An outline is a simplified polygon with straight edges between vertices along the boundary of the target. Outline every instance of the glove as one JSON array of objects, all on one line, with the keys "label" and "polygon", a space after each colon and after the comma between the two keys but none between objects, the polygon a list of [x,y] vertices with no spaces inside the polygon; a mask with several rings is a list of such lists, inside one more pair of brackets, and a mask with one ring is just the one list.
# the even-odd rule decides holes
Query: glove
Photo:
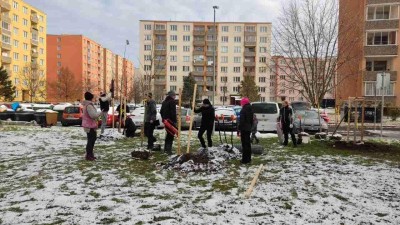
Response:
[{"label": "glove", "polygon": [[290,124],[290,126],[288,126],[292,129],[293,128],[293,124]]}]

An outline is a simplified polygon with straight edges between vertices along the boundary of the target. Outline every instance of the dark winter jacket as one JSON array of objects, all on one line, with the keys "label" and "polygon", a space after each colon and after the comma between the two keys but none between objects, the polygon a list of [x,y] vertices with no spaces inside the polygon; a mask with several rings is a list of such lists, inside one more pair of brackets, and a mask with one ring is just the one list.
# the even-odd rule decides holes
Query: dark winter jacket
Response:
[{"label": "dark winter jacket", "polygon": [[280,114],[279,119],[283,127],[284,126],[288,126],[293,123],[293,111],[291,107],[287,106],[286,107],[282,107],[280,110]]},{"label": "dark winter jacket", "polygon": [[145,113],[146,111],[145,118],[145,122],[150,122],[152,119],[153,123],[156,119],[157,114],[156,103],[153,99],[152,99],[148,101],[146,105],[146,108]]},{"label": "dark winter jacket", "polygon": [[110,93],[99,98],[100,106],[101,111],[104,112],[108,112],[109,110],[109,102],[111,99],[111,91]]},{"label": "dark winter jacket", "polygon": [[215,110],[213,106],[211,105],[204,105],[199,108],[194,110],[195,113],[201,113],[202,115],[201,124],[201,128],[207,128],[214,125],[215,117]]},{"label": "dark winter jacket", "polygon": [[172,97],[168,96],[167,96],[165,100],[162,103],[160,113],[163,120],[168,119],[175,123],[177,122],[176,105],[176,103],[174,99]]},{"label": "dark winter jacket", "polygon": [[[116,110],[118,113],[118,115],[121,115],[121,113],[123,118],[125,115],[124,104],[121,105],[123,106],[119,105],[118,106]],[[126,113],[129,113],[130,111],[128,105],[126,108]]]},{"label": "dark winter jacket", "polygon": [[249,103],[245,105],[244,105],[241,110],[240,113],[239,130],[242,132],[251,132],[253,123],[253,114],[254,116],[253,110],[250,104]]}]

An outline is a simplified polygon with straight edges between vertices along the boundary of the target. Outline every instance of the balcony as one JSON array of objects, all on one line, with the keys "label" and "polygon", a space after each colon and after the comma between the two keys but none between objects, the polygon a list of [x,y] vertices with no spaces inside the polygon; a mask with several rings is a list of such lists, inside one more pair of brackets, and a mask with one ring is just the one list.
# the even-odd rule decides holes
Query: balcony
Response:
[{"label": "balcony", "polygon": [[[213,71],[207,71],[206,76],[209,77],[213,77],[214,76]],[[217,76],[217,69],[216,67],[215,75]]]},{"label": "balcony", "polygon": [[204,83],[204,81],[202,80],[196,80],[196,83],[199,85],[203,85]]},{"label": "balcony", "polygon": [[159,44],[166,45],[167,41],[166,39],[155,39],[155,41],[154,41],[156,45]]},{"label": "balcony", "polygon": [[243,76],[253,76],[254,77],[255,76],[255,72],[245,72],[244,71]]},{"label": "balcony", "polygon": [[11,49],[11,44],[2,42],[1,47],[1,49],[10,51]]},{"label": "balcony", "polygon": [[214,82],[212,81],[206,81],[206,85],[209,86],[213,86],[214,84]]},{"label": "balcony", "polygon": [[38,67],[38,63],[36,61],[32,61],[31,64],[31,68],[33,69],[37,69]]},{"label": "balcony", "polygon": [[10,5],[9,1],[5,0],[0,0],[1,7],[1,11],[10,11],[11,9],[11,3]]},{"label": "balcony", "polygon": [[165,49],[163,50],[156,50],[158,49],[154,50],[154,52],[156,56],[159,55],[166,55],[166,50]]},{"label": "balcony", "polygon": [[37,15],[31,15],[31,20],[32,24],[37,24],[39,21],[39,19]]},{"label": "balcony", "polygon": [[204,66],[205,61],[203,60],[193,60],[193,65],[196,66]]},{"label": "balcony", "polygon": [[196,55],[204,55],[204,51],[202,51],[194,50],[193,53],[194,57]]},{"label": "balcony", "polygon": [[398,54],[398,46],[392,45],[388,45],[386,46],[365,46],[364,49],[364,55],[367,56],[379,56],[388,55],[397,56]]},{"label": "balcony", "polygon": [[4,56],[3,54],[2,59],[2,64],[10,64],[11,62],[11,57],[7,56]]},{"label": "balcony", "polygon": [[155,85],[166,85],[166,80],[164,79],[155,79],[154,82]]},{"label": "balcony", "polygon": [[194,30],[193,33],[194,36],[205,36],[206,33],[205,30]]},{"label": "balcony", "polygon": [[245,57],[255,57],[256,56],[256,52],[245,51],[244,54]]},{"label": "balcony", "polygon": [[206,40],[207,44],[207,46],[217,46],[218,45],[217,40]]},{"label": "balcony", "polygon": [[191,72],[193,76],[203,76],[204,72],[205,71],[193,71]]},{"label": "balcony", "polygon": [[246,41],[245,39],[244,45],[247,46],[256,46],[256,41]]},{"label": "balcony", "polygon": [[193,43],[194,46],[205,46],[205,41],[203,40],[194,40]]},{"label": "balcony", "polygon": [[244,35],[247,36],[256,36],[257,35],[256,30],[245,30]]},{"label": "balcony", "polygon": [[9,23],[7,24],[11,24],[11,19],[8,14],[4,14],[4,12],[1,16],[1,20],[4,22]]},{"label": "balcony", "polygon": [[365,24],[365,30],[371,30],[388,29],[398,29],[399,27],[399,20],[377,20],[375,21],[366,21]]},{"label": "balcony", "polygon": [[157,35],[166,35],[167,31],[166,33],[166,30],[154,30],[154,34]]},{"label": "balcony", "polygon": [[38,56],[38,52],[36,52],[32,51],[31,56],[33,58],[37,58]]},{"label": "balcony", "polygon": [[160,65],[166,65],[166,60],[165,59],[163,60],[159,60],[155,59],[154,62],[154,64],[155,66]]},{"label": "balcony", "polygon": [[155,75],[161,75],[165,76],[166,74],[166,70],[164,69],[155,69]]},{"label": "balcony", "polygon": [[3,35],[4,34],[10,36],[11,36],[11,31],[3,28],[1,30]]},{"label": "balcony", "polygon": [[[206,54],[206,56],[213,56],[213,51],[207,51]],[[216,52],[215,50],[215,56],[219,55],[218,54],[217,50]]]},{"label": "balcony", "polygon": [[255,67],[256,63],[254,62],[244,62],[243,66],[244,64],[244,67]]},{"label": "balcony", "polygon": [[[377,74],[382,72],[376,71],[365,71],[364,74],[364,81],[376,81]],[[397,81],[397,71],[387,71],[387,73],[390,73],[390,80],[393,81]]]}]

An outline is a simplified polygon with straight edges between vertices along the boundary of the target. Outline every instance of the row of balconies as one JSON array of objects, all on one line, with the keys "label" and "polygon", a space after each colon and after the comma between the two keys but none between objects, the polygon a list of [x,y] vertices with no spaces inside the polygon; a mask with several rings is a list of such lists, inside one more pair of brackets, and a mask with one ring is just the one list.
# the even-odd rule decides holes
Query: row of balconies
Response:
[{"label": "row of balconies", "polygon": [[1,11],[7,12],[11,10],[11,3],[10,5],[9,1],[5,0],[0,0],[1,7]]},{"label": "row of balconies", "polygon": [[[377,71],[365,71],[364,74],[364,81],[376,81],[377,75],[377,74],[382,72]],[[388,71],[385,73],[390,73],[390,80],[393,81],[397,81],[397,71]]]}]

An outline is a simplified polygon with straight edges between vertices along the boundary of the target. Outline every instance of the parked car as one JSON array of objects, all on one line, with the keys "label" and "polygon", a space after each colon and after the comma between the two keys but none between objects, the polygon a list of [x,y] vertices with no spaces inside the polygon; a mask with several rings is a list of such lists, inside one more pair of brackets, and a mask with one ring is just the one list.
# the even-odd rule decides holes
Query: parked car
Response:
[{"label": "parked car", "polygon": [[313,110],[300,110],[295,113],[294,117],[294,121],[295,133],[297,133],[303,131],[313,133],[319,132],[320,130],[325,133],[328,129],[328,125],[325,121],[319,114],[319,113]]},{"label": "parked car", "polygon": [[291,106],[294,111],[296,111],[301,110],[299,111],[310,110],[311,108],[311,104],[307,102],[303,101],[294,101],[290,103]]},{"label": "parked car", "polygon": [[[215,121],[215,129],[218,130],[236,130],[237,128],[237,119],[236,114],[233,108],[218,108],[216,109],[215,110],[215,115],[218,116],[218,121]],[[223,115],[223,118],[220,116]]]},{"label": "parked car", "polygon": [[275,132],[276,128],[277,120],[279,116],[279,108],[277,103],[273,102],[253,102],[252,105],[254,114],[255,114],[258,120],[258,124],[257,129],[258,131],[271,132]]},{"label": "parked car", "polygon": [[[191,115],[192,110],[187,108],[181,108],[181,128],[184,129],[189,129],[190,125]],[[195,121],[193,121],[192,129],[193,128],[195,128]]]},{"label": "parked car", "polygon": [[62,119],[61,122],[62,126],[77,125],[81,125],[82,121],[83,110],[82,106],[78,105],[80,106],[69,106],[65,107],[62,115]]},{"label": "parked car", "polygon": [[[139,107],[141,108],[137,108],[130,113],[130,116],[136,127],[142,127],[143,125],[145,109],[145,107]],[[164,127],[164,123],[163,125],[162,120],[160,112],[160,108],[157,108],[157,112],[156,119],[159,120],[160,124],[157,128],[162,128]]]}]

